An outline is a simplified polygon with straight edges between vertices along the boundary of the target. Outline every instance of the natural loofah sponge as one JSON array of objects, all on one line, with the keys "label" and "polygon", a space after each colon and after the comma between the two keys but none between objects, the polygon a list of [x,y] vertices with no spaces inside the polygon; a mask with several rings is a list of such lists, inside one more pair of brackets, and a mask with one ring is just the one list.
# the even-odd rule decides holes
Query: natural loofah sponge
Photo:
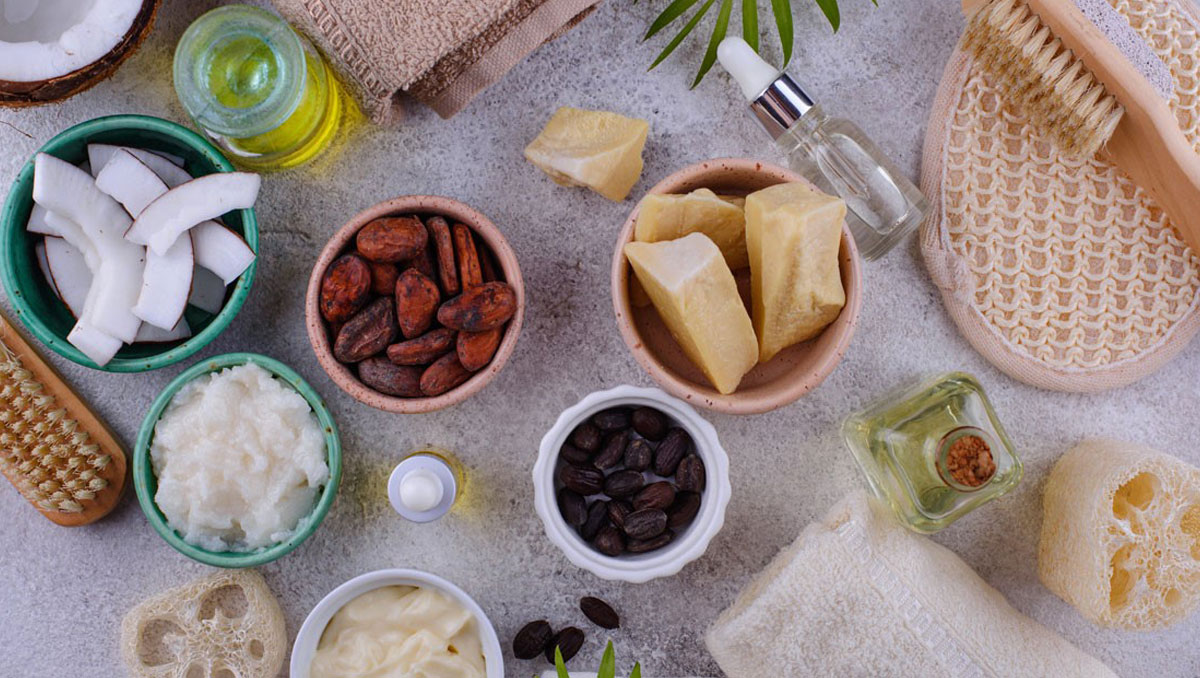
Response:
[{"label": "natural loofah sponge", "polygon": [[223,678],[275,678],[282,669],[287,643],[285,620],[277,601],[261,576],[254,571],[236,570],[221,572],[163,592],[139,604],[127,614],[122,624],[121,643],[123,657],[131,675],[137,678],[192,678],[196,676]]},{"label": "natural loofah sponge", "polygon": [[1039,577],[1050,590],[1079,609],[1086,618],[1099,625],[1124,629],[1145,630],[1163,627],[1183,619],[1200,604],[1200,469],[1147,447],[1112,440],[1096,439],[1082,442],[1059,459],[1047,482],[1044,500],[1044,519],[1039,549]]}]

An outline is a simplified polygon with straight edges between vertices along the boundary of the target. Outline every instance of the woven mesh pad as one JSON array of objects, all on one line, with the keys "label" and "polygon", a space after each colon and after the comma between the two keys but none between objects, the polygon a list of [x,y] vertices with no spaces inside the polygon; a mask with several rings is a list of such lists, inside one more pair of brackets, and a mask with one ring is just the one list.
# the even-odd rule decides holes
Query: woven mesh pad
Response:
[{"label": "woven mesh pad", "polygon": [[[930,274],[941,290],[950,314],[971,344],[996,366],[1017,379],[1044,388],[1068,391],[1097,391],[1126,385],[1156,370],[1177,354],[1200,329],[1200,260],[1174,232],[1162,211],[1102,155],[1087,161],[1064,156],[1029,124],[1019,106],[1000,97],[987,76],[959,47],[950,60],[940,87],[925,145],[922,188],[933,204],[933,215],[922,228],[922,248]],[[1170,68],[1176,83],[1171,104],[1182,127],[1200,153],[1200,25],[1190,0],[1110,0]]]}]

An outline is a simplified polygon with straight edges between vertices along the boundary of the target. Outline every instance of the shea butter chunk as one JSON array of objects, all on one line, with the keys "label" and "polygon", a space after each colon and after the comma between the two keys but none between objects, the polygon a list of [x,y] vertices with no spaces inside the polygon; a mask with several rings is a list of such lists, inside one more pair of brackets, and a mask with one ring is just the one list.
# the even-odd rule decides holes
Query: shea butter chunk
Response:
[{"label": "shea butter chunk", "polygon": [[738,292],[736,282],[719,249],[709,237],[699,233],[694,233],[676,240],[653,243],[631,242],[625,246],[624,251],[641,283],[667,327],[689,357],[702,371],[719,392],[727,394],[735,390],[743,377],[757,362],[757,346],[751,321]]},{"label": "shea butter chunk", "polygon": [[786,347],[815,337],[838,316],[845,302],[838,257],[846,206],[842,200],[822,193],[804,183],[783,183],[749,194],[745,205],[747,246],[751,270],[754,323],[758,338],[761,361],[766,362]]},{"label": "shea butter chunk", "polygon": [[1058,460],[1045,486],[1043,523],[1038,556],[1039,576],[1047,588],[1074,606],[1092,623],[1119,629],[1142,630],[1161,628],[1181,620],[1200,607],[1200,469],[1162,452],[1141,446],[1107,439],[1090,439],[1079,444]]},{"label": "shea butter chunk", "polygon": [[640,177],[643,166],[642,153],[649,127],[647,121],[626,117],[615,113],[562,107],[553,115],[541,133],[524,150],[527,160],[547,173],[558,184],[568,186],[585,186],[614,201],[623,201]]},{"label": "shea butter chunk", "polygon": [[643,199],[639,207],[634,236],[635,240],[643,242],[654,242],[677,239],[694,232],[704,233],[719,247],[731,271],[748,267],[748,258],[745,241],[745,219],[742,207],[718,196],[706,187],[685,195],[667,194],[650,194]]}]

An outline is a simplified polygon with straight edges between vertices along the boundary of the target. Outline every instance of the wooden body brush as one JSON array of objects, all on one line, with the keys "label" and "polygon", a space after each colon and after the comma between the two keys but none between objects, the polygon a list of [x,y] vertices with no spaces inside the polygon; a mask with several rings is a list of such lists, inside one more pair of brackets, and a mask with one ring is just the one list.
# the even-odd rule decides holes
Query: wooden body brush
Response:
[{"label": "wooden body brush", "polygon": [[116,506],[125,484],[126,458],[122,449],[106,426],[62,380],[0,313],[0,470],[27,500],[50,520],[64,526],[84,525],[100,519]]},{"label": "wooden body brush", "polygon": [[963,44],[994,78],[996,86],[1024,106],[1032,121],[1052,137],[1064,151],[1089,158],[1103,146],[1112,162],[1155,199],[1193,252],[1200,256],[1200,157],[1184,134],[1168,104],[1147,78],[1085,13],[1079,3],[1104,5],[1088,9],[1111,11],[1123,25],[1125,19],[1107,6],[1107,0],[963,0],[963,11],[970,21]]}]

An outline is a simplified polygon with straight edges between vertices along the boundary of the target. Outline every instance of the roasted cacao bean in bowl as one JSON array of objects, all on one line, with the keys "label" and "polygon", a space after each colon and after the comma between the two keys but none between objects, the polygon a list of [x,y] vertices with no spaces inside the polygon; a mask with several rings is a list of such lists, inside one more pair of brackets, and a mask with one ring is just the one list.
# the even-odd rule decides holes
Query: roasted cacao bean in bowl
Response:
[{"label": "roasted cacao bean in bowl", "polygon": [[[727,456],[713,427],[688,404],[658,389],[620,386],[593,393],[563,412],[542,439],[532,475],[535,494],[535,509],[543,523],[547,535],[572,563],[604,579],[640,583],[676,574],[686,565],[701,556],[724,524],[725,511],[731,494]],[[569,523],[559,504],[559,491],[564,485],[561,479],[563,448],[583,424],[593,421],[594,415],[617,408],[644,408],[656,410],[667,418],[668,428],[679,427],[691,440],[689,451],[703,463],[705,481],[700,494],[699,511],[687,525],[679,530],[665,546],[648,552],[605,555],[581,535],[581,529]],[[611,478],[619,485],[621,465],[609,466],[607,461],[599,460],[604,469],[596,469],[607,481]],[[644,471],[647,485],[659,482],[662,476],[652,466]],[[587,494],[594,504],[605,492],[601,491]]]},{"label": "roasted cacao bean in bowl", "polygon": [[[517,344],[525,306],[524,287],[516,255],[500,231],[487,217],[464,203],[442,196],[408,195],[382,202],[357,214],[333,235],[316,261],[309,280],[305,308],[307,332],[318,361],[336,385],[356,400],[381,410],[402,414],[430,412],[460,403],[484,388],[504,366]],[[511,315],[500,327],[477,332],[447,326],[472,327],[481,321],[477,302],[497,300]],[[428,239],[422,254],[388,262],[392,252],[406,253],[405,228],[415,233],[414,217],[418,219]],[[362,294],[343,293],[347,286],[359,292],[364,275],[370,282],[370,289]],[[411,308],[435,309],[417,323]],[[395,302],[402,289],[406,301],[403,313]],[[347,324],[353,326],[339,346],[338,335]],[[455,273],[446,280],[442,272],[452,269]],[[464,273],[459,270],[462,261],[469,262]],[[388,230],[379,225],[388,218]],[[494,330],[499,336],[482,336]],[[417,386],[432,386],[427,392]]]}]

